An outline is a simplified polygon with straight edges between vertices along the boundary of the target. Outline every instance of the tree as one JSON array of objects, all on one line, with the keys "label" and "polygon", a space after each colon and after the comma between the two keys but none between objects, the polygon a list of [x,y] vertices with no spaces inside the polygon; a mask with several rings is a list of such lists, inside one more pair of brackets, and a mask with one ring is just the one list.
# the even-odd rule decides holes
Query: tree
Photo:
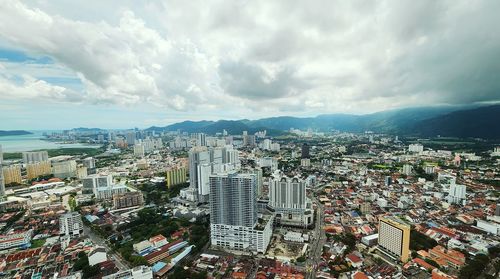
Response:
[{"label": "tree", "polygon": [[478,254],[471,260],[460,270],[459,277],[461,279],[469,279],[478,278],[480,274],[481,274],[488,264],[489,262],[489,257],[485,255],[481,254]]},{"label": "tree", "polygon": [[83,278],[92,278],[99,274],[100,273],[100,269],[99,265],[95,265],[91,266],[88,265],[84,267],[82,271],[83,273]]}]

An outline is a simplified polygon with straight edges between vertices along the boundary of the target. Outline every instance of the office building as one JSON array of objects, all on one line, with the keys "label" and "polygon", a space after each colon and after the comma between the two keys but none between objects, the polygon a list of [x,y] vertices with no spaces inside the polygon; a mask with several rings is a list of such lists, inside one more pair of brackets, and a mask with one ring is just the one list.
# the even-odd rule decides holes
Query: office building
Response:
[{"label": "office building", "polygon": [[448,198],[448,203],[455,204],[461,204],[465,201],[466,197],[466,186],[464,185],[454,184],[454,183],[450,185],[450,186]]},{"label": "office building", "polygon": [[[3,171],[0,171],[0,201],[2,201],[5,197],[5,183],[3,175]],[[0,144],[0,168],[2,168],[3,160],[3,154],[2,147]]]},{"label": "office building", "polygon": [[310,157],[310,148],[308,144],[306,143],[305,142],[302,146],[301,151],[301,158],[304,159],[309,159]]},{"label": "office building", "polygon": [[142,206],[144,203],[144,199],[142,194],[139,190],[135,192],[125,192],[127,193],[113,195],[113,208],[115,209],[119,209],[131,207]]},{"label": "office building", "polygon": [[5,185],[14,184],[22,184],[21,167],[20,165],[9,165],[11,166],[3,167],[3,171],[4,181]]},{"label": "office building", "polygon": [[71,212],[62,215],[59,217],[59,221],[60,235],[72,236],[76,236],[80,235],[83,231],[83,224],[80,213],[75,212]]},{"label": "office building", "polygon": [[52,162],[52,172],[54,176],[55,177],[63,179],[66,178],[76,177],[77,167],[76,161],[74,160],[70,160],[66,161]]},{"label": "office building", "polygon": [[409,248],[410,242],[410,226],[401,220],[395,217],[381,217],[379,220],[379,240],[378,238],[379,249],[386,254],[394,258],[399,260],[404,263],[408,261],[409,256],[410,252]]},{"label": "office building", "polygon": [[46,151],[37,151],[35,152],[24,152],[22,153],[23,159],[24,164],[29,164],[48,161],[48,152]]},{"label": "office building", "polygon": [[182,184],[187,182],[187,169],[182,167],[181,168],[177,168],[171,169],[166,172],[165,181],[167,188],[169,188],[172,186]]},{"label": "office building", "polygon": [[313,220],[313,216],[312,203],[306,198],[306,182],[297,177],[290,178],[277,172],[273,174],[269,184],[269,205],[276,213],[276,218],[279,219],[281,224],[304,226],[312,224]]},{"label": "office building", "polygon": [[257,211],[256,182],[255,174],[244,174],[234,172],[230,173],[214,174],[210,176],[210,209],[211,245],[231,250],[250,251],[265,253],[269,244],[272,234],[272,218],[258,218]]}]

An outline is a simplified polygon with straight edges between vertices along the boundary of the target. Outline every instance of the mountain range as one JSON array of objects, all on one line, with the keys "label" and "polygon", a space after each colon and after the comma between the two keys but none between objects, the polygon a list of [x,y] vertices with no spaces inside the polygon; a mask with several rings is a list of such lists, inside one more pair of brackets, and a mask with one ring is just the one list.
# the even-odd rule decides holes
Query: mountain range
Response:
[{"label": "mountain range", "polygon": [[500,139],[500,104],[491,106],[471,107],[458,107],[450,106],[428,107],[409,108],[385,111],[362,115],[346,114],[327,114],[314,117],[297,117],[285,116],[266,118],[255,120],[244,119],[240,120],[198,121],[186,121],[162,127],[151,127],[147,130],[164,131],[179,131],[191,133],[200,132],[210,134],[220,133],[224,129],[231,134],[240,134],[244,131],[251,133],[266,129],[270,135],[278,135],[284,133],[292,128],[303,130],[311,129],[315,131],[328,132],[328,131],[355,132],[373,131],[373,132],[403,135],[422,136],[471,137],[490,139]]},{"label": "mountain range", "polygon": [[22,130],[11,130],[7,131],[3,130],[0,130],[0,136],[11,136],[26,135],[31,134],[33,133],[28,131]]}]

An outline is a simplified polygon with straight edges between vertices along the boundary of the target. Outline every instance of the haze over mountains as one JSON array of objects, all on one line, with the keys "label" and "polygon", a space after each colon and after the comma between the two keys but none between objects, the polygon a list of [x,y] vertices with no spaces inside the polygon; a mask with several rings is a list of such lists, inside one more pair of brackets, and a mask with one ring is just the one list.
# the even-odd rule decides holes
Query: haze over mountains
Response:
[{"label": "haze over mountains", "polygon": [[292,128],[304,130],[311,128],[316,131],[326,132],[335,130],[343,132],[360,132],[369,131],[393,134],[399,134],[421,136],[473,137],[489,139],[500,139],[500,105],[478,107],[430,107],[410,108],[386,111],[363,115],[343,114],[329,114],[303,118],[287,116],[266,118],[255,120],[244,119],[240,120],[196,121],[186,121],[162,127],[151,127],[147,130],[164,131],[179,131],[191,133],[198,132],[214,134],[224,129],[231,134],[239,134],[245,131],[253,132],[265,129],[272,134],[279,134]]}]

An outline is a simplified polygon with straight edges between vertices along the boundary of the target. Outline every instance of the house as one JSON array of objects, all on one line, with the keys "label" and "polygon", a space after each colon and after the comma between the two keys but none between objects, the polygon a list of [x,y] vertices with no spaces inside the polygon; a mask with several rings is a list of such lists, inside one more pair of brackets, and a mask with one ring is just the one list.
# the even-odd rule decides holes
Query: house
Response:
[{"label": "house", "polygon": [[155,248],[159,248],[167,244],[168,244],[167,238],[160,234],[150,238],[149,241]]},{"label": "house", "polygon": [[106,261],[107,261],[107,256],[105,248],[101,247],[97,247],[89,253],[88,257],[89,265],[91,266],[102,263]]},{"label": "house", "polygon": [[362,266],[363,264],[363,260],[358,256],[353,253],[351,253],[346,256],[346,261],[351,264],[352,267],[358,268]]}]

